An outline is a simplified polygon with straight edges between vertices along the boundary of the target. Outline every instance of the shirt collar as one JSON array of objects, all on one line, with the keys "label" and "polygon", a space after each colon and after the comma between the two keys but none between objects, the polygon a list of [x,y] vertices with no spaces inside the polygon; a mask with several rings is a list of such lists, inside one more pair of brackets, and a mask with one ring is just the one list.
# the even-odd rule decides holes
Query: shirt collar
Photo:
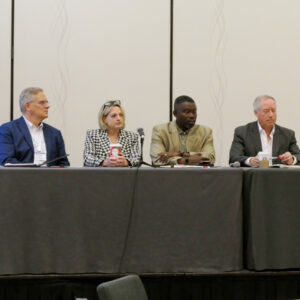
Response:
[{"label": "shirt collar", "polygon": [[[257,122],[260,135],[264,130],[265,133],[265,131],[261,126],[258,120]],[[275,131],[275,125],[273,125],[273,128],[270,134],[270,136],[273,136]]]},{"label": "shirt collar", "polygon": [[187,135],[190,129],[189,129],[185,131],[182,130],[177,124],[177,122],[175,122],[177,130],[180,136],[181,135]]},{"label": "shirt collar", "polygon": [[31,122],[23,115],[23,117],[28,127],[29,128],[33,129],[34,128],[41,129],[43,128],[43,124],[42,121],[38,127],[37,127]]}]

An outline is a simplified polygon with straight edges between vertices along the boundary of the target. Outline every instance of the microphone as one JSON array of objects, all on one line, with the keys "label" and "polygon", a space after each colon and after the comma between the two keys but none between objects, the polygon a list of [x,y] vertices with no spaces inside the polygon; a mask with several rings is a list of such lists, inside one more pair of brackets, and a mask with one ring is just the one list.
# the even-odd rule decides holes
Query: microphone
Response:
[{"label": "microphone", "polygon": [[140,142],[141,146],[140,155],[139,166],[138,166],[139,168],[142,164],[143,165],[151,166],[151,165],[143,161],[143,147],[145,134],[144,133],[144,129],[141,127],[137,127],[137,131],[140,137]]},{"label": "microphone", "polygon": [[138,133],[143,140],[145,136],[144,132],[144,129],[142,127],[138,127],[137,130]]},{"label": "microphone", "polygon": [[39,167],[46,165],[48,165],[50,163],[55,162],[61,159],[66,158],[70,155],[69,154],[65,154],[65,155],[60,156],[50,160],[47,160],[37,165]]},{"label": "microphone", "polygon": [[229,164],[229,166],[233,168],[237,168],[241,167],[241,163],[239,161],[235,161],[235,162]]}]

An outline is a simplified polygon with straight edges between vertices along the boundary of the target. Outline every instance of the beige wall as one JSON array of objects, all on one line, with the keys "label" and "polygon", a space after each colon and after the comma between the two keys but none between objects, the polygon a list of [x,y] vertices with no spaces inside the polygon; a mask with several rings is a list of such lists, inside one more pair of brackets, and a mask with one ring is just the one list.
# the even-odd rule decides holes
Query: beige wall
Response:
[{"label": "beige wall", "polygon": [[[168,116],[169,70],[169,10],[168,1],[156,0],[149,1],[133,0],[129,2],[121,0],[105,1],[55,1],[45,1],[29,0],[25,2],[19,1],[17,11],[17,34],[16,90],[17,94],[25,85],[43,86],[52,106],[48,122],[61,129],[66,143],[67,152],[71,153],[70,158],[72,165],[82,165],[82,155],[86,130],[98,127],[97,116],[100,106],[109,99],[121,99],[127,116],[127,129],[134,130],[139,126],[144,126],[146,135],[145,144],[145,158],[149,160],[149,149],[152,124],[167,121]],[[29,17],[33,6],[38,17],[33,19]]]},{"label": "beige wall", "polygon": [[0,120],[0,124],[9,121],[10,115],[10,52],[11,36],[10,38],[11,30],[11,0],[0,0],[0,39],[1,43],[0,52],[0,83],[1,99]]},{"label": "beige wall", "polygon": [[300,120],[298,116],[299,106],[300,86],[299,82],[300,74],[300,20],[299,16],[300,8],[300,2],[296,0],[289,1],[281,0],[270,1],[266,0],[241,1],[231,0],[222,1],[218,0],[203,1],[191,0],[187,1],[177,0],[175,7],[175,46],[174,95],[185,93],[196,98],[199,110],[198,121],[213,128],[217,155],[217,164],[227,165],[228,155],[235,127],[254,120],[252,105],[254,98],[258,95],[267,93],[272,95],[278,100],[278,123],[296,130],[298,141],[300,137]]},{"label": "beige wall", "polygon": [[[127,113],[127,128],[134,131],[137,126],[144,126],[146,132],[145,155],[148,161],[149,147],[152,125],[168,121],[169,81],[169,0],[110,0],[90,0],[85,2],[77,0],[30,0],[24,1],[16,0],[16,56],[15,95],[19,94],[22,88],[33,85],[43,87],[51,103],[51,112],[48,122],[62,130],[72,165],[82,165],[82,154],[86,129],[97,127],[97,115],[100,105],[108,99],[117,98],[121,99]],[[253,120],[252,101],[259,94],[268,93],[277,98],[279,107],[278,124],[295,129],[300,138],[300,121],[298,117],[300,87],[298,83],[300,76],[300,34],[300,2],[296,0],[255,0],[251,1],[221,0],[174,0],[174,97],[184,94],[192,96],[198,104],[198,122],[213,127],[217,157],[217,164],[226,165],[234,128]],[[19,116],[16,96],[15,101],[15,117]],[[1,63],[5,58],[5,50],[1,49]]]}]

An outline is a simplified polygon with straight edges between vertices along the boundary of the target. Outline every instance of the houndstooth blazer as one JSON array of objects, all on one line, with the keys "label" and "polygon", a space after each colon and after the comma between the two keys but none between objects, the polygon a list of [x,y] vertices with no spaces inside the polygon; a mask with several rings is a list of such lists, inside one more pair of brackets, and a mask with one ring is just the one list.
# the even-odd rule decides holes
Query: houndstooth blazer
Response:
[{"label": "houndstooth blazer", "polygon": [[[108,156],[110,149],[110,141],[106,130],[98,129],[93,130],[88,130],[86,136],[84,154],[84,166],[91,167],[98,167]],[[134,166],[138,165],[140,156],[139,145],[139,141],[138,134],[133,132],[124,130],[120,130],[119,137],[117,143],[122,144],[122,152],[130,164],[130,165]]]}]

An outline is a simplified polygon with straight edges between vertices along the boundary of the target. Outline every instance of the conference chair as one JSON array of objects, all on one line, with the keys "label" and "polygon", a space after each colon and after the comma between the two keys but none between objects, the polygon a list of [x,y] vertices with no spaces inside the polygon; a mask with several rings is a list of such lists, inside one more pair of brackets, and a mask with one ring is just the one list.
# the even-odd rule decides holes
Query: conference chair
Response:
[{"label": "conference chair", "polygon": [[138,275],[129,275],[124,277],[123,277],[107,282],[100,284],[97,288],[97,292],[100,300],[148,300],[148,298],[142,282]]}]

